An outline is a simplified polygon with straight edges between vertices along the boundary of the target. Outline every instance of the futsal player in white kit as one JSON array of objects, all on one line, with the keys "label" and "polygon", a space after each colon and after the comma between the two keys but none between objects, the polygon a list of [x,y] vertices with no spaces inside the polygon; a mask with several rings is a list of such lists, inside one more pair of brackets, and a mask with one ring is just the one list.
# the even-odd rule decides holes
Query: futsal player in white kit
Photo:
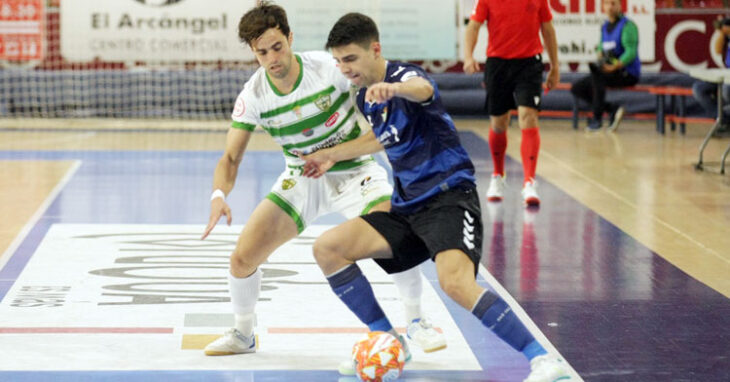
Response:
[{"label": "futsal player in white kit", "polygon": [[[207,355],[228,355],[255,352],[258,345],[254,334],[255,308],[261,285],[262,273],[259,267],[276,249],[299,234],[319,216],[337,211],[348,219],[372,212],[389,210],[392,188],[388,182],[386,171],[369,155],[337,163],[323,178],[313,179],[301,176],[303,162],[296,155],[307,154],[357,138],[366,132],[357,124],[348,81],[340,72],[331,56],[324,52],[295,53],[291,50],[292,38],[284,8],[264,2],[246,13],[239,22],[239,37],[250,46],[261,66],[247,82],[238,97],[232,115],[233,123],[227,135],[225,152],[219,161],[214,174],[210,219],[202,238],[206,238],[224,214],[229,225],[232,220],[231,210],[224,198],[232,191],[245,149],[256,126],[261,126],[282,147],[287,166],[263,201],[257,206],[247,222],[230,257],[229,284],[236,325],[204,348]],[[423,316],[420,302],[422,290],[421,277],[418,267],[397,269],[387,260],[377,260],[378,264],[391,274],[405,306],[408,340],[427,352],[446,348],[445,338]]]}]

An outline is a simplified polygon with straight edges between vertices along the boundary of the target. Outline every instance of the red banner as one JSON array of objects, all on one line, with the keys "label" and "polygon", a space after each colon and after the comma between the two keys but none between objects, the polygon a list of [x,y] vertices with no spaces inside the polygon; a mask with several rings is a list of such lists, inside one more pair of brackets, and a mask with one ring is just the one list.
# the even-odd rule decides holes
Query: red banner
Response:
[{"label": "red banner", "polygon": [[0,0],[0,60],[18,62],[42,60],[44,56],[45,12],[44,0]]},{"label": "red banner", "polygon": [[713,21],[717,19],[717,14],[656,14],[656,60],[661,63],[660,71],[679,71],[686,72],[693,68],[703,68],[722,67],[722,57],[715,53],[713,47],[714,40],[722,36],[714,29]]}]

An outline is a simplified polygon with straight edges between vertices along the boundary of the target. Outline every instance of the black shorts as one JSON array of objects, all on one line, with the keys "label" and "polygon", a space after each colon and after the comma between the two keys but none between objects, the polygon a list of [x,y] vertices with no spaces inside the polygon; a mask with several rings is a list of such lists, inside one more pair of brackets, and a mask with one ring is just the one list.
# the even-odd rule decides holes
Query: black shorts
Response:
[{"label": "black shorts", "polygon": [[487,107],[489,115],[496,116],[502,115],[519,106],[526,106],[540,110],[540,104],[542,93],[542,75],[544,67],[540,54],[532,57],[519,59],[504,59],[493,57],[487,59],[484,75],[487,92]]},{"label": "black shorts", "polygon": [[392,212],[375,212],[361,217],[383,236],[389,244],[393,255],[392,259],[374,259],[388,274],[405,271],[415,266],[445,250],[458,249],[466,253],[475,265],[475,276],[477,272],[482,252],[483,229],[479,197],[475,188],[461,189],[455,188],[444,192],[431,199],[425,207],[417,212],[409,215],[404,215]]}]

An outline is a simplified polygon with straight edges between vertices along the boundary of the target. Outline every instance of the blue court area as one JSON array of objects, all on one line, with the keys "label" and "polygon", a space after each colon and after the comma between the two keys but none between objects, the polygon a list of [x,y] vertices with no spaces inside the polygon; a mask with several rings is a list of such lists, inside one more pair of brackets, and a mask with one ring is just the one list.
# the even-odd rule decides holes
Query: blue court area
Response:
[{"label": "blue court area", "polygon": [[[331,325],[340,329],[358,326],[353,317],[342,316],[344,324],[324,322],[316,333],[295,330],[287,339],[295,343],[297,335],[309,342],[310,354],[287,354],[288,344],[278,344],[273,337],[289,326],[286,307],[262,308],[271,322],[268,328],[272,349],[279,345],[283,351],[253,362],[242,356],[219,358],[205,357],[200,350],[185,347],[185,337],[221,333],[224,325],[212,324],[231,310],[225,299],[225,262],[236,232],[221,229],[219,247],[198,248],[196,240],[208,219],[211,178],[220,152],[138,151],[100,152],[48,152],[0,151],[0,160],[78,160],[81,164],[0,271],[0,380],[17,381],[45,380],[64,381],[93,380],[116,381],[355,381],[338,375],[335,365],[313,369],[321,356],[342,359],[338,340],[351,334],[324,334]],[[485,233],[482,263],[493,277],[480,270],[479,281],[499,293],[509,292],[530,317],[537,339],[547,339],[585,380],[728,380],[730,375],[730,301],[684,273],[546,181],[538,178],[542,202],[540,210],[525,210],[520,201],[521,164],[507,159],[509,193],[501,204],[482,204]],[[403,381],[517,381],[527,376],[528,363],[439,290],[432,263],[421,267],[431,287],[436,308],[445,314],[439,324],[443,325],[450,347],[407,365]],[[280,152],[247,152],[235,188],[227,200],[233,209],[234,223],[240,225],[269,190],[284,164]],[[278,258],[267,266],[313,277],[300,284],[317,292],[315,301],[298,311],[306,316],[343,308],[317,277],[309,251],[298,261]],[[487,143],[473,133],[462,133],[462,139],[477,167],[480,192],[486,190],[491,165]],[[189,287],[169,273],[145,273],[174,261],[192,281],[209,300],[193,304]],[[44,296],[65,300],[59,307],[34,308],[23,305],[23,296]],[[144,289],[161,280],[177,289],[176,299]],[[448,370],[429,368],[440,356],[461,351],[466,355],[446,364]],[[123,352],[126,362],[106,359],[103,353]],[[321,219],[324,226],[342,221],[335,215]],[[135,282],[110,282],[121,275],[133,278]],[[157,250],[172,260],[148,257]],[[306,238],[292,244],[303,248],[312,241]],[[128,264],[158,264],[145,270]],[[98,357],[77,360],[90,352],[99,352]],[[95,288],[104,293],[83,294]],[[169,235],[156,242],[155,235]],[[124,235],[124,241],[108,239]]]}]

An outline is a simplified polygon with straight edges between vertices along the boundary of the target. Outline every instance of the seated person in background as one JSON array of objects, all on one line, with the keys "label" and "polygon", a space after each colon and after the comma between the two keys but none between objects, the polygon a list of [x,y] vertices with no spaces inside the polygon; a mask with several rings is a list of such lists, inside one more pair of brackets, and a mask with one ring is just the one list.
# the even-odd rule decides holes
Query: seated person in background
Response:
[{"label": "seated person in background", "polygon": [[[694,99],[705,109],[708,116],[713,118],[717,118],[717,84],[703,81],[696,81],[692,87]],[[722,35],[716,39],[713,47],[715,52],[722,56],[725,68],[730,68],[730,18],[719,15],[715,24],[716,31]],[[724,107],[724,111],[721,116],[721,127],[716,131],[723,133],[730,133],[730,85],[724,85],[722,93]]]},{"label": "seated person in background", "polygon": [[571,92],[577,97],[593,105],[593,118],[589,121],[588,128],[591,132],[601,130],[603,111],[609,112],[610,117],[609,131],[615,130],[620,123],[624,113],[623,106],[605,102],[606,87],[627,87],[635,85],[639,81],[641,64],[638,55],[638,30],[636,24],[623,15],[620,0],[603,0],[603,9],[608,17],[601,30],[601,43],[598,47],[599,57],[598,63],[590,63],[590,75],[583,78],[572,85]]}]

